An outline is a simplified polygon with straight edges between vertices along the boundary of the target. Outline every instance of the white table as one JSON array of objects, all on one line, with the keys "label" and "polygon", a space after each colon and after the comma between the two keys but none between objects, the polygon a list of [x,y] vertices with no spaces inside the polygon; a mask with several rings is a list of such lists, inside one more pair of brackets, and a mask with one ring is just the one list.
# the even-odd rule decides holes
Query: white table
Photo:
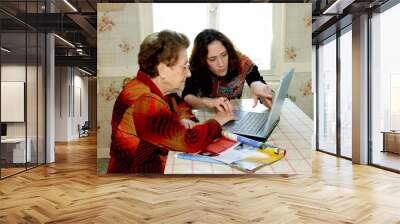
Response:
[{"label": "white table", "polygon": [[[8,138],[4,139],[1,139],[2,154],[8,151],[8,152],[12,152],[12,161],[8,161],[10,162],[15,163],[20,163],[31,162],[31,145],[32,143],[30,138],[26,138],[28,139],[25,142],[25,138]],[[27,146],[25,155],[25,144],[27,142]],[[2,157],[4,158],[3,154]]]},{"label": "white table", "polygon": [[[312,148],[313,124],[312,120],[290,100],[286,99],[282,109],[279,123],[272,133],[267,142],[287,150],[286,156],[279,161],[264,167],[256,172],[258,174],[311,174]],[[203,162],[180,159],[175,157],[176,152],[170,151],[168,155],[167,161],[164,173],[167,174],[242,174],[242,172],[225,165],[213,164]],[[235,107],[242,107],[243,110],[258,112],[265,110],[262,105],[258,105],[256,108],[252,108],[253,100],[249,99],[234,102]],[[202,111],[193,111],[201,122],[212,116],[212,112]]]}]

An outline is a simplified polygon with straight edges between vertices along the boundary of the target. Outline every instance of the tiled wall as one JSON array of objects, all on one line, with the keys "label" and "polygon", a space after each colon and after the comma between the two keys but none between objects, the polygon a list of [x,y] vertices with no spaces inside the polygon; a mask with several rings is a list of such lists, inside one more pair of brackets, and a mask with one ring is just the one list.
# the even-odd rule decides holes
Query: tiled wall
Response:
[{"label": "tiled wall", "polygon": [[138,46],[140,45],[139,20],[138,4],[129,4],[121,3],[119,4],[98,4],[98,43],[97,48],[98,56],[97,75],[98,73],[97,86],[97,108],[98,114],[97,135],[98,157],[108,157],[108,152],[111,139],[111,119],[112,109],[116,98],[122,87],[123,80],[127,78],[134,78],[138,69],[137,62]]},{"label": "tiled wall", "polygon": [[[99,158],[108,157],[109,147],[111,140],[111,120],[112,108],[116,98],[123,85],[124,80],[134,77],[138,69],[137,62],[138,49],[143,35],[141,31],[146,30],[146,27],[141,27],[140,19],[140,4],[109,4],[105,3],[103,4],[98,4],[98,52],[98,92],[97,96],[98,122],[98,140],[97,145]],[[289,97],[308,115],[312,118],[313,106],[311,88],[311,4],[285,4],[283,18],[284,34],[280,43],[279,61],[276,68],[273,72],[277,74],[281,74],[283,70],[292,67],[296,68],[296,75],[289,90]],[[247,91],[244,96],[249,95]]]},{"label": "tiled wall", "polygon": [[295,74],[288,92],[289,98],[312,119],[313,117],[313,98],[311,72],[312,34],[311,30],[312,26],[311,8],[311,4],[301,4],[301,8],[298,4],[286,4],[286,24],[284,47],[284,64],[288,67],[295,67]]}]

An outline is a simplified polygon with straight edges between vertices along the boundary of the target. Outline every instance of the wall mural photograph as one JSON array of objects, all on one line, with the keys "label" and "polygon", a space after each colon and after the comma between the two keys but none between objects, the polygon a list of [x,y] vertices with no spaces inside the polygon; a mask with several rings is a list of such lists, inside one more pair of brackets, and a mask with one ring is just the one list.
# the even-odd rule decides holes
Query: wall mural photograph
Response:
[{"label": "wall mural photograph", "polygon": [[311,174],[311,154],[314,129],[314,87],[311,72],[311,4],[229,3],[151,3],[102,3],[97,5],[98,13],[97,83],[98,87],[97,101],[98,121],[97,155],[98,175],[105,175],[118,173],[141,174]]}]

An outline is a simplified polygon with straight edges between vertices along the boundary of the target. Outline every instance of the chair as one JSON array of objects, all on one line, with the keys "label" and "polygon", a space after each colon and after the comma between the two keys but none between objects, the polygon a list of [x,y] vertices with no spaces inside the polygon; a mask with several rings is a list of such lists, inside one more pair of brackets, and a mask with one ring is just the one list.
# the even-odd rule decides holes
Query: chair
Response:
[{"label": "chair", "polygon": [[80,126],[78,123],[78,126],[79,138],[84,137],[86,137],[90,134],[88,133],[90,128],[89,121],[85,121],[84,125]]}]

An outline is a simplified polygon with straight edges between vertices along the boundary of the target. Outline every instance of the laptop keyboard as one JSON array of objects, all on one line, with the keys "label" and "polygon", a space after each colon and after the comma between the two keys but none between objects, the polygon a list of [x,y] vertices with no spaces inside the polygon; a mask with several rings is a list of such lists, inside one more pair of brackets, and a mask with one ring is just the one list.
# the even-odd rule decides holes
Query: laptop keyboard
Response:
[{"label": "laptop keyboard", "polygon": [[234,126],[232,130],[233,132],[253,134],[257,134],[260,129],[264,126],[267,121],[268,117],[265,113],[255,113],[250,112],[245,115],[242,119],[240,119],[239,123]]}]

